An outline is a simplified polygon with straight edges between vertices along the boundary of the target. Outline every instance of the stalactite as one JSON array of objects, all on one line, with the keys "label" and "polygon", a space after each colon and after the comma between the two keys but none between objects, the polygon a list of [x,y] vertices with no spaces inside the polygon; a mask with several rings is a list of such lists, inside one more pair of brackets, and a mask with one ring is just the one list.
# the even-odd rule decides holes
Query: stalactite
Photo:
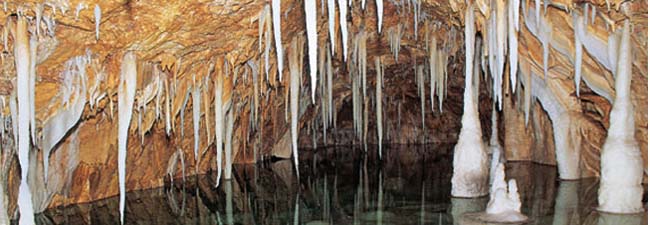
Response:
[{"label": "stalactite", "polygon": [[333,81],[332,83],[333,74],[333,70],[331,56],[330,52],[327,52],[327,60],[326,64],[327,68],[327,98],[328,112],[328,116],[329,124],[331,124],[334,122],[333,119],[333,112],[332,112],[334,107],[333,102],[333,94],[332,89]]},{"label": "stalactite", "polygon": [[298,156],[298,135],[299,105],[300,91],[302,72],[300,64],[301,64],[303,44],[303,40],[299,37],[293,40],[291,44],[291,55],[289,59],[291,76],[290,81],[290,91],[291,125],[292,149],[293,156],[296,173],[299,177]]},{"label": "stalactite", "polygon": [[[266,79],[266,80],[270,82],[269,79],[269,68],[270,66],[269,61],[269,57],[271,45],[271,37],[270,39],[271,31],[271,14],[270,9],[268,4],[264,7],[263,13],[260,17],[260,20],[263,20],[263,28],[265,29],[264,34],[265,41],[264,56],[264,71]],[[263,15],[264,19],[261,19]],[[261,43],[260,41],[260,45],[261,47]]]},{"label": "stalactite", "polygon": [[582,65],[582,43],[579,36],[579,32],[583,29],[583,24],[582,22],[583,18],[575,13],[573,13],[574,36],[575,55],[574,68],[574,79],[576,94],[579,98],[580,94],[581,71]]},{"label": "stalactite", "polygon": [[535,0],[535,15],[537,26],[539,27],[541,17],[540,10],[540,0]]},{"label": "stalactite", "polygon": [[259,102],[260,90],[260,84],[258,80],[259,75],[258,73],[259,69],[256,64],[255,60],[250,59],[252,60],[247,61],[247,65],[250,67],[252,75],[253,96],[253,104],[250,106],[252,107],[251,114],[253,118],[251,121],[253,130],[257,128],[256,126],[258,119]]},{"label": "stalactite", "polygon": [[418,82],[418,89],[420,98],[420,102],[421,118],[423,132],[424,132],[425,126],[425,103],[426,99],[425,95],[424,78],[423,69],[425,68],[421,65],[418,65],[417,68],[417,73],[416,71]]},{"label": "stalactite", "polygon": [[100,9],[99,5],[95,5],[94,11],[95,21],[95,30],[96,40],[100,39],[99,38],[100,32],[99,34],[99,29],[101,21],[101,7]]},{"label": "stalactite", "polygon": [[317,77],[317,55],[318,43],[317,24],[317,20],[316,16],[317,12],[316,9],[315,0],[304,0],[305,15],[307,36],[308,47],[309,67],[311,82],[311,96],[312,104],[315,104],[315,100]]},{"label": "stalactite", "polygon": [[272,12],[274,35],[275,46],[277,61],[277,65],[279,77],[279,80],[282,81],[283,73],[283,50],[282,45],[281,22],[281,0],[272,0]]},{"label": "stalactite", "polygon": [[215,77],[215,113],[215,142],[216,150],[217,172],[217,176],[216,183],[215,187],[218,187],[220,183],[222,167],[222,150],[223,146],[224,124],[224,116],[222,99],[223,95],[223,78],[225,74],[217,74]]},{"label": "stalactite", "polygon": [[394,61],[398,61],[399,52],[400,50],[403,26],[400,24],[397,25],[392,27],[388,29],[388,34],[390,49],[394,57]]},{"label": "stalactite", "polygon": [[68,132],[77,124],[81,117],[87,100],[86,89],[86,66],[90,59],[91,54],[89,51],[84,55],[76,56],[65,62],[65,68],[60,77],[65,87],[56,95],[64,104],[63,108],[48,119],[42,122],[41,137],[40,141],[43,157],[44,174],[48,174],[49,161],[49,156],[52,149],[65,138]]},{"label": "stalactite", "polygon": [[328,19],[329,37],[331,48],[331,53],[329,54],[335,54],[336,44],[335,22],[336,6],[335,0],[327,0],[328,15]]},{"label": "stalactite", "polygon": [[383,0],[375,0],[376,4],[377,16],[377,23],[378,33],[381,33],[382,28],[383,16]]},{"label": "stalactite", "polygon": [[355,43],[355,49],[357,62],[358,74],[361,79],[361,86],[363,99],[366,99],[367,94],[367,85],[366,87],[367,81],[367,36],[365,31],[361,30],[357,35]]},{"label": "stalactite", "polygon": [[548,59],[550,52],[549,47],[549,43],[552,38],[552,24],[548,21],[544,19],[541,24],[540,31],[543,50],[543,64],[544,76],[545,80],[547,78],[548,70]]},{"label": "stalactite", "polygon": [[167,136],[169,137],[171,133],[171,127],[172,129],[171,120],[171,100],[170,91],[171,93],[169,82],[167,79],[164,79],[165,93],[165,131]]},{"label": "stalactite", "polygon": [[515,93],[516,87],[518,63],[518,55],[517,22],[519,16],[518,11],[518,4],[519,0],[509,0],[508,9],[508,41],[510,77],[510,81],[511,91]]},{"label": "stalactite", "polygon": [[[37,3],[34,10],[35,12],[35,26],[36,36],[39,37],[40,35],[40,26],[42,17],[43,9],[44,9],[43,4]],[[78,6],[77,11],[75,16],[75,20],[77,20],[78,16],[79,8]],[[83,5],[83,8],[85,8],[85,5]],[[79,3],[80,5],[83,3]]]},{"label": "stalactite", "polygon": [[484,195],[488,192],[486,187],[488,179],[487,156],[484,148],[478,116],[478,111],[476,103],[472,101],[473,97],[472,89],[473,66],[475,38],[474,11],[473,6],[469,6],[466,12],[465,19],[465,82],[463,111],[464,111],[461,121],[462,127],[459,136],[458,142],[454,149],[452,185],[452,196],[463,197],[476,197]]},{"label": "stalactite", "polygon": [[203,105],[205,124],[207,136],[207,141],[208,145],[210,145],[212,136],[211,134],[210,121],[210,101],[209,94],[208,79],[210,76],[208,72],[208,76],[204,77],[202,92]]},{"label": "stalactite", "polygon": [[426,40],[431,43],[428,46],[429,59],[430,85],[430,95],[431,107],[432,111],[435,111],[434,108],[435,105],[434,98],[436,87],[439,75],[438,70],[439,70],[438,65],[439,62],[437,58],[437,52],[438,54],[437,45],[437,41],[435,36],[430,40]]},{"label": "stalactite", "polygon": [[438,63],[437,71],[439,75],[438,76],[437,89],[438,93],[437,92],[438,98],[439,110],[442,114],[442,105],[444,98],[446,95],[447,75],[447,71],[446,67],[448,58],[446,57],[440,57],[448,55],[448,53],[444,51],[439,51],[437,54]]},{"label": "stalactite", "polygon": [[201,90],[200,84],[196,82],[194,75],[193,77],[192,100],[192,106],[193,126],[194,136],[193,134],[194,142],[194,152],[195,168],[198,173],[199,161],[199,155],[198,151],[200,142],[199,130],[200,126],[200,120],[201,112],[200,108],[201,104]]},{"label": "stalactite", "polygon": [[616,97],[610,113],[610,124],[607,137],[601,155],[601,172],[600,187],[598,195],[599,209],[601,211],[616,213],[635,213],[644,211],[642,202],[643,190],[642,181],[644,172],[642,158],[638,143],[635,138],[635,124],[634,107],[630,98],[630,88],[632,77],[632,66],[633,58],[631,46],[630,21],[626,19],[623,25],[620,43],[615,85],[616,91]]},{"label": "stalactite", "polygon": [[319,73],[321,82],[319,83],[320,89],[319,87],[320,93],[321,117],[323,136],[323,143],[327,145],[327,137],[326,133],[328,125],[329,120],[328,119],[328,112],[330,107],[327,94],[328,94],[328,91],[325,74],[326,72],[327,74],[325,61],[326,63],[325,55],[329,53],[328,45],[326,48],[321,48],[319,54]]},{"label": "stalactite", "polygon": [[27,29],[27,21],[19,11],[15,29],[14,42],[14,51],[16,74],[16,85],[23,88],[16,88],[16,93],[18,101],[17,119],[11,122],[17,121],[18,127],[18,137],[17,148],[19,163],[21,170],[21,179],[19,189],[17,204],[21,215],[19,222],[21,224],[34,224],[34,213],[32,203],[32,195],[27,180],[29,172],[28,166],[29,162],[30,142],[30,104],[29,100],[31,93],[35,90],[30,90],[29,86],[30,72],[30,50],[29,35]]},{"label": "stalactite", "polygon": [[347,18],[347,7],[348,7],[344,0],[338,0],[339,6],[339,20],[341,32],[343,51],[343,55],[344,61],[347,61],[348,47],[348,39]]},{"label": "stalactite", "polygon": [[229,107],[228,114],[226,118],[225,133],[225,160],[225,165],[224,178],[229,181],[232,177],[232,166],[233,162],[232,157],[232,149],[234,122],[235,122],[234,113],[235,107]]},{"label": "stalactite", "polygon": [[382,94],[383,74],[383,70],[380,59],[381,58],[377,57],[375,59],[376,78],[375,82],[376,106],[376,114],[377,138],[377,142],[379,147],[378,152],[380,160],[382,157],[382,143],[383,131],[382,122],[383,124],[382,111],[383,107],[382,104],[383,98]]},{"label": "stalactite", "polygon": [[418,38],[418,26],[420,14],[420,9],[421,5],[420,0],[410,0],[414,2],[412,2],[413,9],[414,23],[414,32],[415,40],[419,39]]},{"label": "stalactite", "polygon": [[121,69],[120,83],[118,93],[118,108],[119,112],[118,117],[118,128],[119,132],[118,141],[118,173],[119,177],[120,207],[120,221],[122,225],[124,222],[125,196],[126,192],[125,184],[126,186],[126,157],[128,133],[133,109],[133,105],[136,91],[137,71],[136,64],[136,55],[132,52],[127,52],[123,57]]},{"label": "stalactite", "polygon": [[184,95],[185,96],[183,101],[181,105],[180,112],[180,126],[181,136],[181,140],[184,139],[184,115],[187,104],[192,91],[191,88],[193,87],[188,87]]},{"label": "stalactite", "polygon": [[31,137],[31,143],[35,146],[37,146],[36,128],[35,111],[36,111],[35,104],[35,94],[36,70],[37,50],[38,44],[37,37],[31,34],[29,44],[29,75],[28,80],[29,100],[28,105],[29,103],[29,114]]}]

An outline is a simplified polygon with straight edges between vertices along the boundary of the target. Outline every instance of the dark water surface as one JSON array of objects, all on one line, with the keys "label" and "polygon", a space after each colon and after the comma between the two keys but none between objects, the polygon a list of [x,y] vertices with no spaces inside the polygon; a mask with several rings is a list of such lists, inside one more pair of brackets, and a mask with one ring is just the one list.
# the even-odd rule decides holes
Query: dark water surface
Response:
[{"label": "dark water surface", "polygon": [[[235,165],[233,173],[233,180],[221,182],[218,188],[214,188],[216,173],[188,178],[185,183],[176,178],[175,183],[168,182],[164,187],[127,193],[125,224],[361,224],[482,224],[464,217],[465,213],[483,211],[488,201],[487,197],[476,199],[451,198],[452,154],[453,144],[402,146],[384,146],[384,160],[379,163],[374,148],[364,155],[363,150],[344,147],[300,151],[300,179],[296,177],[292,162],[288,160],[280,160],[252,165]],[[506,167],[506,175],[517,180],[522,201],[522,212],[531,219],[527,224],[597,224],[628,225],[647,224],[647,214],[631,215],[610,215],[596,212],[598,183],[597,179],[585,179],[577,181],[558,181],[555,167],[523,162],[509,162]],[[42,224],[119,224],[118,196],[86,204],[73,205],[51,209],[38,216]]]}]

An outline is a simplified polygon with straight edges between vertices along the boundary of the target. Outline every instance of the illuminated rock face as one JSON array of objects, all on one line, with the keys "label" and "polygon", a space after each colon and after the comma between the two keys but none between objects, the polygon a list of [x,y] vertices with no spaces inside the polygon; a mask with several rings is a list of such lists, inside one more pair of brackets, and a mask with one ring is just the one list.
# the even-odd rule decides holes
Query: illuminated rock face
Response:
[{"label": "illuminated rock face", "polygon": [[[66,204],[92,201],[132,190],[161,186],[166,175],[178,178],[219,168],[230,170],[230,163],[250,163],[272,157],[291,158],[293,140],[297,155],[305,146],[347,145],[363,143],[415,143],[441,141],[458,142],[459,149],[458,164],[476,163],[477,179],[467,179],[467,185],[480,184],[487,176],[485,134],[489,134],[491,104],[496,101],[500,136],[492,144],[500,142],[506,159],[528,160],[557,165],[561,179],[603,176],[601,210],[626,212],[638,210],[636,194],[622,196],[606,190],[609,185],[637,189],[645,167],[638,164],[647,160],[647,63],[643,56],[647,54],[647,1],[599,1],[588,3],[551,2],[546,8],[542,1],[473,1],[474,38],[482,40],[482,48],[473,50],[472,68],[476,68],[478,85],[469,98],[465,98],[466,77],[467,47],[465,30],[466,1],[458,0],[443,2],[424,0],[402,5],[388,0],[362,5],[343,0],[316,1],[302,2],[293,1],[207,2],[167,1],[163,7],[156,1],[105,1],[89,0],[81,4],[55,0],[42,4],[8,2],[0,13],[3,47],[0,78],[0,136],[2,140],[0,164],[0,222],[15,217],[17,193],[21,193],[21,212]],[[382,62],[381,86],[376,86],[377,76],[368,76],[358,86],[360,110],[360,139],[353,134],[351,74],[357,77],[363,60]],[[306,40],[305,55],[297,59],[301,76],[293,83],[289,72],[290,42],[299,36]],[[19,185],[30,170],[33,164],[37,175],[42,169],[43,185],[30,193],[46,193],[42,196],[27,197],[29,181]],[[622,69],[629,70],[628,101],[619,101],[618,73]],[[332,47],[326,54],[326,75],[319,79],[314,48]],[[629,56],[621,56],[620,46],[626,41],[619,31],[629,16]],[[133,55],[131,77],[123,83],[124,54]],[[616,162],[627,162],[630,176],[618,176]],[[79,144],[77,153],[59,154],[74,141],[74,133]],[[486,184],[466,195],[488,194]],[[362,50],[355,40],[363,33],[365,44]],[[372,75],[376,67],[371,63],[362,68]],[[366,53],[362,61],[352,56],[361,50]],[[69,179],[70,185],[48,184]],[[613,150],[609,146],[627,146],[626,150]],[[417,68],[421,68],[421,80],[415,78]],[[459,174],[456,184],[469,177]],[[28,151],[41,155],[29,159]],[[319,112],[327,104],[327,116]],[[113,179],[119,167],[121,179]],[[625,57],[629,67],[618,63]],[[465,109],[473,96],[478,99]],[[623,111],[625,121],[616,120]],[[76,164],[68,168],[61,162]],[[39,202],[27,208],[27,202]]]}]

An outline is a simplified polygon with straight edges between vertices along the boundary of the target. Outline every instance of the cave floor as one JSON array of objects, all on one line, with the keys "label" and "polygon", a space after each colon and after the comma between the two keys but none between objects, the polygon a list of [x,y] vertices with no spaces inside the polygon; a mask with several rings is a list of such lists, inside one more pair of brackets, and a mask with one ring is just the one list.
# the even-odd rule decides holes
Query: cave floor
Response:
[{"label": "cave floor", "polygon": [[[335,147],[301,151],[299,180],[295,175],[291,161],[274,159],[253,165],[235,165],[232,180],[222,180],[220,186],[215,189],[216,172],[171,182],[168,178],[164,187],[127,193],[125,224],[462,224],[483,224],[466,217],[468,213],[483,211],[488,201],[488,197],[473,199],[451,198],[452,154],[454,143],[420,145],[394,145],[384,146],[384,159],[378,164],[376,146],[369,146],[368,153],[364,153],[363,148]],[[527,162],[509,162],[506,166],[506,176],[517,180],[522,201],[522,212],[530,218],[527,224],[609,224],[647,224],[647,214],[631,215],[612,215],[595,212],[597,203],[598,180],[559,181],[555,167]],[[89,203],[64,206],[50,209],[36,217],[40,224],[119,224],[118,196]],[[647,210],[647,185],[643,200]]]}]

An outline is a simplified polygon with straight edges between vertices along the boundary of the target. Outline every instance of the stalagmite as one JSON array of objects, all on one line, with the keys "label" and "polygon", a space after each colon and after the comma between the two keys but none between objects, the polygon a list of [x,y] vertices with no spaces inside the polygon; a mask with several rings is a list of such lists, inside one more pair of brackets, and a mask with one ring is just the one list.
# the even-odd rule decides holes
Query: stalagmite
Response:
[{"label": "stalagmite", "polygon": [[462,127],[460,132],[458,141],[454,149],[452,185],[452,196],[459,197],[476,197],[486,195],[488,190],[486,186],[488,179],[487,156],[482,138],[476,103],[472,101],[473,91],[472,85],[473,67],[473,59],[475,39],[474,14],[473,5],[466,10],[465,21],[465,85],[463,106],[464,112],[461,121]]},{"label": "stalagmite", "polygon": [[382,157],[382,143],[383,131],[382,122],[383,124],[382,111],[383,107],[382,104],[383,96],[382,98],[383,70],[379,56],[377,57],[375,59],[376,78],[375,82],[376,106],[376,114],[377,138],[377,142],[379,147],[378,151],[380,160]]},{"label": "stalagmite", "polygon": [[132,52],[127,52],[124,56],[122,61],[120,81],[118,93],[118,108],[119,112],[118,117],[118,128],[119,132],[118,141],[118,168],[120,200],[119,204],[120,210],[120,221],[122,225],[124,222],[124,214],[126,187],[125,189],[126,181],[126,157],[128,133],[133,109],[133,105],[136,91],[137,72],[136,63],[136,55]]},{"label": "stalagmite", "polygon": [[341,32],[343,51],[343,55],[344,61],[347,61],[348,45],[348,39],[347,18],[347,5],[345,1],[346,0],[338,0],[339,6],[339,20]]},{"label": "stalagmite", "polygon": [[336,5],[335,0],[327,0],[328,18],[329,37],[331,48],[331,52],[332,56],[335,52],[336,46],[336,42],[335,23]]},{"label": "stalagmite", "polygon": [[27,29],[27,21],[20,11],[16,23],[14,41],[14,51],[16,74],[16,86],[22,88],[16,88],[16,93],[18,101],[17,120],[11,121],[13,123],[17,122],[18,137],[17,148],[19,163],[21,170],[21,179],[20,183],[17,203],[20,214],[19,224],[34,224],[34,213],[32,203],[32,195],[27,181],[29,172],[28,166],[29,162],[30,142],[30,104],[29,100],[31,93],[35,90],[30,90],[29,86],[30,70],[30,50],[29,35]]},{"label": "stalagmite", "polygon": [[101,9],[99,5],[95,5],[94,11],[95,21],[95,30],[96,40],[100,39],[99,38],[100,32],[99,34],[99,29],[101,21]]},{"label": "stalagmite", "polygon": [[490,190],[490,200],[487,205],[485,214],[481,218],[482,221],[504,223],[512,223],[525,221],[529,218],[520,213],[521,203],[516,181],[514,179],[510,179],[506,185],[505,179],[504,164],[500,162],[495,170],[493,181]]},{"label": "stalagmite", "polygon": [[518,47],[517,30],[518,30],[516,22],[518,22],[518,16],[519,18],[518,9],[518,4],[519,0],[509,0],[508,9],[508,41],[510,77],[510,81],[511,91],[515,94],[517,78],[518,60]]},{"label": "stalagmite", "polygon": [[577,13],[573,13],[574,37],[575,54],[574,69],[574,80],[575,84],[576,94],[579,98],[580,94],[581,71],[582,65],[582,54],[583,56],[582,41],[581,43],[579,32],[583,30],[584,26],[582,22],[583,18],[582,16],[577,15]]},{"label": "stalagmite", "polygon": [[281,0],[272,0],[272,12],[274,35],[275,46],[277,61],[277,65],[279,77],[279,80],[282,81],[283,73],[282,74],[283,68],[283,49],[282,45],[281,22]]},{"label": "stalagmite", "polygon": [[194,137],[194,152],[195,168],[198,173],[199,161],[199,154],[198,152],[200,140],[199,131],[200,126],[201,106],[201,97],[200,84],[196,82],[194,75],[193,78],[192,101],[193,130],[194,132],[193,139]]},{"label": "stalagmite", "polygon": [[223,93],[223,80],[224,74],[217,74],[215,80],[215,127],[215,135],[216,133],[215,142],[216,149],[217,171],[217,178],[215,187],[218,187],[220,182],[222,170],[222,155],[224,128],[224,116],[222,99]]},{"label": "stalagmite", "polygon": [[377,16],[377,23],[378,33],[381,33],[382,28],[383,16],[383,0],[375,0],[376,4]]},{"label": "stalagmite", "polygon": [[290,82],[290,96],[291,126],[292,150],[296,172],[299,177],[298,156],[298,135],[299,106],[300,90],[302,73],[301,64],[302,55],[303,43],[302,39],[297,38],[292,41],[290,61],[290,71],[291,75]]},{"label": "stalagmite", "polygon": [[307,37],[308,47],[309,67],[311,82],[311,94],[312,104],[315,103],[316,86],[317,78],[317,55],[318,45],[317,24],[317,20],[316,15],[317,13],[315,0],[305,0],[304,2]]},{"label": "stalagmite", "polygon": [[630,33],[631,27],[629,19],[624,22],[620,43],[615,83],[616,97],[610,113],[610,124],[607,137],[601,153],[601,171],[600,188],[598,193],[599,211],[615,213],[635,213],[644,211],[642,202],[644,189],[642,183],[644,174],[642,158],[639,146],[635,138],[635,124],[634,107],[631,101],[630,91],[632,76],[632,65],[633,59]]}]

